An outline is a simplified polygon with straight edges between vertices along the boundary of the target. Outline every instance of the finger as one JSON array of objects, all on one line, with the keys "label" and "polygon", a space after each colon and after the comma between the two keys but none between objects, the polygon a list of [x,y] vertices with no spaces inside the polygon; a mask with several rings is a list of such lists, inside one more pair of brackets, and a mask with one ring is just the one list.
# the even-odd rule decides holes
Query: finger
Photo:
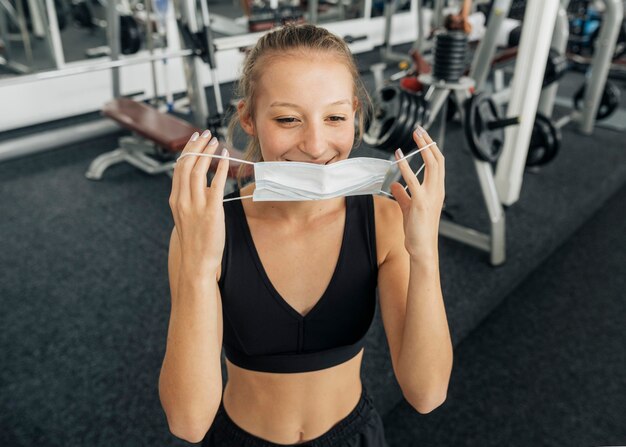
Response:
[{"label": "finger", "polygon": [[[429,147],[429,148],[439,163],[444,161],[444,157],[442,153],[438,147],[436,143]],[[428,133],[420,126],[417,127],[423,131],[422,135],[427,145],[433,143],[433,141]]]},{"label": "finger", "polygon": [[[172,198],[178,202],[181,200],[191,200],[191,198],[187,185],[182,183],[188,178],[188,172],[193,165],[195,157],[186,157],[182,159],[179,158],[176,163],[172,179],[173,183],[172,188]],[[187,143],[182,153],[189,152],[190,148],[194,147],[200,136],[198,132],[194,132]]]},{"label": "finger", "polygon": [[[438,177],[441,182],[443,182],[445,178],[445,158],[441,151],[436,143],[429,147],[431,153],[433,154],[437,161],[438,171]],[[433,143],[433,141],[427,132],[424,131],[423,137],[426,143],[429,144]]]},{"label": "finger", "polygon": [[[221,201],[223,199],[226,180],[229,169],[229,160],[225,158],[219,160],[218,166],[215,174],[211,182],[211,194],[215,194],[213,195]],[[227,157],[229,156],[228,150],[224,147],[222,150],[220,155]],[[215,145],[216,153],[219,149],[219,145]]]},{"label": "finger", "polygon": [[[421,185],[420,185],[418,180],[408,163],[407,158],[398,162],[398,165],[404,180],[409,189],[411,196],[415,196],[418,192]],[[397,149],[395,155],[397,160],[401,159],[404,155],[402,153],[401,149]]]},{"label": "finger", "polygon": [[397,182],[393,182],[390,186],[390,190],[395,199],[398,203],[403,213],[409,206],[410,208],[411,198],[404,188],[403,188],[401,184]]},{"label": "finger", "polygon": [[[439,178],[438,163],[436,158],[432,151],[433,145],[420,152],[425,164],[425,168],[423,184],[431,186]],[[432,141],[425,130],[421,126],[417,126],[413,134],[414,140],[420,148],[424,147]]]},{"label": "finger", "polygon": [[[190,181],[191,195],[192,200],[202,206],[204,205],[206,200],[205,191],[207,187],[207,174],[212,157],[198,156],[192,169]],[[210,131],[206,129],[200,137],[204,145],[198,152],[204,154],[212,154],[214,151],[217,143],[217,139],[213,138]]]}]

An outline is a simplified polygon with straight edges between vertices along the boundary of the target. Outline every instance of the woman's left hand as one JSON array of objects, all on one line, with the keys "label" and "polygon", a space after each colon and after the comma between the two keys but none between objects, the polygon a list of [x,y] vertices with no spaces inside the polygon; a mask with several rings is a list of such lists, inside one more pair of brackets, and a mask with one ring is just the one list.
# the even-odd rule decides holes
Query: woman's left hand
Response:
[{"label": "woman's left hand", "polygon": [[[420,152],[425,164],[424,180],[421,185],[406,159],[398,163],[402,175],[408,187],[409,194],[400,183],[394,182],[391,186],[391,191],[402,211],[405,237],[405,247],[412,259],[422,259],[437,256],[438,248],[438,234],[439,224],[445,193],[445,171],[444,156],[435,144]],[[412,135],[419,149],[433,142],[424,129],[418,126]],[[401,151],[396,150],[396,160],[402,158]]]}]

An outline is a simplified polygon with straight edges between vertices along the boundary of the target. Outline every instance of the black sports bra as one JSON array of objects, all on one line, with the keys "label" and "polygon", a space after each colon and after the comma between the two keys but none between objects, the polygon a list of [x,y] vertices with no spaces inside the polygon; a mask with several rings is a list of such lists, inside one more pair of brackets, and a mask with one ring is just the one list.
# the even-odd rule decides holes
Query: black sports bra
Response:
[{"label": "black sports bra", "polygon": [[[346,217],[342,244],[336,267],[329,285],[319,300],[304,317],[287,303],[274,288],[265,271],[255,247],[240,199],[224,203],[226,231],[226,240],[219,283],[223,313],[223,345],[226,357],[235,365],[250,370],[279,373],[295,373],[325,369],[347,361],[359,353],[364,344],[364,338],[372,323],[376,307],[377,265],[373,196],[346,196]],[[238,190],[225,197],[239,197]]]}]

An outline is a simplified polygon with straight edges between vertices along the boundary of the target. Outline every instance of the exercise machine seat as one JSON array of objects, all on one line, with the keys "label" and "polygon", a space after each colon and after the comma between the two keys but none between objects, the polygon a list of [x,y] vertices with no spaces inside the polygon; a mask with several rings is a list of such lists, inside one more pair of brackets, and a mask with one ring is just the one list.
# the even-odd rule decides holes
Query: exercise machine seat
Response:
[{"label": "exercise machine seat", "polygon": [[[163,113],[145,103],[126,98],[117,98],[105,104],[102,110],[103,115],[114,120],[123,127],[136,133],[144,138],[153,142],[168,152],[181,152],[193,133],[202,131],[191,124],[170,114]],[[228,177],[236,177],[240,163],[230,161]],[[229,148],[230,156],[234,158],[243,158],[243,153],[237,149]],[[219,159],[213,159],[210,168],[211,172],[216,170]],[[220,148],[217,153],[221,152],[224,143],[220,141]],[[246,173],[250,174],[250,170],[246,169]]]}]

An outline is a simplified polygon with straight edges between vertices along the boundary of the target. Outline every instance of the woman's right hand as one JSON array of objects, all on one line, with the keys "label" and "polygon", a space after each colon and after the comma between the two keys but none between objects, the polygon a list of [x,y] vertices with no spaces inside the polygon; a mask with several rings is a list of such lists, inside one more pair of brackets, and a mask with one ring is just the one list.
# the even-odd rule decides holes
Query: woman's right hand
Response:
[{"label": "woman's right hand", "polygon": [[[209,157],[189,155],[178,160],[174,170],[171,194],[169,200],[181,249],[181,268],[192,274],[207,275],[216,274],[222,258],[225,241],[225,221],[223,205],[224,190],[229,164],[228,159],[220,159],[216,172],[209,187],[207,187],[207,173],[213,158]],[[181,156],[189,152],[212,154],[217,151],[219,146],[217,138],[211,138],[211,133],[207,130],[200,136],[194,133],[183,150]],[[225,148],[221,155],[227,156],[228,152]]]}]

